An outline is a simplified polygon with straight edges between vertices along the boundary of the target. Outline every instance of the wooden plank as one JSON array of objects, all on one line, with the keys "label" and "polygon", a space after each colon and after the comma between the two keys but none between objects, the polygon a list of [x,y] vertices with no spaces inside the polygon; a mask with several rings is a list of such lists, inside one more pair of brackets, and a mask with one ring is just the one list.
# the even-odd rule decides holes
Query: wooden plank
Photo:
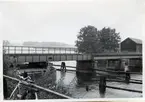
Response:
[{"label": "wooden plank", "polygon": [[67,96],[62,94],[49,89],[45,88],[42,87],[35,84],[29,83],[25,82],[27,81],[22,81],[16,78],[5,75],[2,75],[5,77],[16,81],[20,81],[22,85],[23,84],[27,86],[31,86],[40,90],[45,91],[52,94],[59,96],[66,99],[71,99],[71,97]]}]

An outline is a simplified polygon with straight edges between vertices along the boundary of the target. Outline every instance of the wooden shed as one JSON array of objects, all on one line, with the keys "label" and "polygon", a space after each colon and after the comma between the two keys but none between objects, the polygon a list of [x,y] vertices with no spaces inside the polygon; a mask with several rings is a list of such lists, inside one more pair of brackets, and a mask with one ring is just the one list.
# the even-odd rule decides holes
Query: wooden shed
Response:
[{"label": "wooden shed", "polygon": [[[134,38],[129,38],[131,37],[125,39],[125,40],[121,42],[121,47],[120,45],[121,49],[121,52],[141,52],[142,54],[142,40]],[[141,72],[142,70],[142,58],[138,58],[134,59],[129,59],[129,66],[131,71],[136,71],[134,72],[138,71]]]},{"label": "wooden shed", "polygon": [[142,40],[134,38],[129,38],[131,37],[128,38],[121,42],[121,47],[120,45],[121,49],[121,52],[142,52]]}]

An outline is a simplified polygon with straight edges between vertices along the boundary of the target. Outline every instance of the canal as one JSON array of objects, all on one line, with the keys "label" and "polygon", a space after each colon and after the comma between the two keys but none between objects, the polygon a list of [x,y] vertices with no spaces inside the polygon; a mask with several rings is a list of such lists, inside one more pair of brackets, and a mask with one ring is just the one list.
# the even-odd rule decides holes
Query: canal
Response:
[{"label": "canal", "polygon": [[[76,83],[77,77],[76,79],[76,74],[75,72],[67,71],[65,74],[60,72],[61,71],[57,71],[56,74],[56,79],[57,83],[59,80],[60,82],[60,78],[63,77],[63,81],[62,79],[61,82],[62,82],[64,87],[72,87],[69,90],[72,96],[72,97],[77,98],[100,98],[99,89],[98,83],[94,81],[95,82],[89,83],[84,83],[84,86],[77,86],[77,81]],[[105,98],[135,98],[142,97],[142,94],[141,93],[131,92],[120,90],[112,89],[108,88],[107,87],[106,92]],[[132,83],[128,84],[120,82],[107,82],[107,85],[114,86],[122,88],[134,89],[139,90],[141,91],[142,89],[142,84],[134,84]],[[140,75],[133,74],[132,73],[131,78],[134,79],[142,80],[142,75]],[[76,61],[66,61],[66,66],[76,66]],[[90,91],[87,92],[85,88],[85,84],[89,84]],[[61,61],[57,62],[51,62],[54,64],[60,65],[61,63]],[[66,68],[68,69],[75,70],[74,68]],[[55,67],[56,69],[60,69],[60,67]]]},{"label": "canal", "polygon": [[[56,71],[52,71],[52,73],[51,74],[49,70],[47,71],[42,74],[37,74],[33,76],[35,79],[35,84],[39,85],[43,87],[52,89],[52,90],[57,88],[61,94],[62,91],[59,89],[64,89],[65,91],[69,91],[67,92],[70,93],[65,95],[69,95],[74,98],[100,98],[98,82],[94,81],[90,83],[83,83],[85,85],[79,86],[77,83],[77,79],[75,71],[67,71],[66,73],[64,72],[58,71],[55,69],[59,69],[61,68],[56,66],[54,70]],[[142,97],[142,93],[131,92],[127,91],[119,90],[114,89],[106,88],[106,91],[105,98],[138,98]],[[134,84],[132,83],[128,84],[120,82],[108,82],[107,80],[107,85],[112,86],[123,88],[132,89],[134,89],[142,91],[142,84]],[[68,66],[76,66],[76,61],[65,61],[67,67]],[[133,79],[142,80],[142,75],[140,75],[132,74],[131,77]],[[53,61],[55,62],[50,62],[57,65],[59,65],[61,64],[61,61],[57,62]],[[85,86],[87,84],[89,85],[89,91],[86,91]],[[74,68],[66,68],[68,69],[75,70]],[[13,72],[12,70],[9,72]]]}]

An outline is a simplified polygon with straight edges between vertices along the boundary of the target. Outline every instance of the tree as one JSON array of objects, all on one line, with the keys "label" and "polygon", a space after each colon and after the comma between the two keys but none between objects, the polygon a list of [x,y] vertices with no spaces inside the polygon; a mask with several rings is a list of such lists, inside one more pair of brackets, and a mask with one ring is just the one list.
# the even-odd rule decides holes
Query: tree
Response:
[{"label": "tree", "polygon": [[79,34],[77,36],[76,45],[78,49],[78,52],[85,53],[93,53],[108,52],[116,52],[118,50],[119,46],[120,38],[119,33],[117,33],[116,34],[115,29],[107,28],[103,28],[103,29],[99,31],[94,26],[90,26],[89,24],[89,26],[81,28]]},{"label": "tree", "polygon": [[103,29],[99,31],[99,35],[101,48],[102,51],[100,52],[117,52],[119,49],[119,43],[121,39],[118,32],[117,34],[115,29],[107,28],[104,27]]},{"label": "tree", "polygon": [[98,38],[97,32],[97,28],[93,27],[95,26],[90,26],[89,24],[89,26],[81,28],[79,34],[77,36],[76,45],[78,49],[78,52],[85,53],[93,53],[97,52]]},{"label": "tree", "polygon": [[[11,43],[7,40],[3,40],[3,46],[9,46],[10,44]],[[7,53],[6,52],[6,49],[3,49],[3,54]]]},{"label": "tree", "polygon": [[7,46],[11,44],[10,43],[8,40],[3,40],[3,46]]}]

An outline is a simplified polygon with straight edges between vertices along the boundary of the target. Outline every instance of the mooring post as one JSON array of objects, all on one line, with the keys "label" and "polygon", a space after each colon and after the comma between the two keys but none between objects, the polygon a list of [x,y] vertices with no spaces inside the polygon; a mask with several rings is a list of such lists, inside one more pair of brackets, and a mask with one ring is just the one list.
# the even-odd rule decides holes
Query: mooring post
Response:
[{"label": "mooring post", "polygon": [[125,81],[128,85],[130,81],[130,74],[128,70],[125,74]]},{"label": "mooring post", "polygon": [[100,76],[99,87],[99,89],[100,97],[104,98],[106,90],[106,76]]},{"label": "mooring post", "polygon": [[86,85],[86,91],[89,91],[89,87],[90,86]]}]

